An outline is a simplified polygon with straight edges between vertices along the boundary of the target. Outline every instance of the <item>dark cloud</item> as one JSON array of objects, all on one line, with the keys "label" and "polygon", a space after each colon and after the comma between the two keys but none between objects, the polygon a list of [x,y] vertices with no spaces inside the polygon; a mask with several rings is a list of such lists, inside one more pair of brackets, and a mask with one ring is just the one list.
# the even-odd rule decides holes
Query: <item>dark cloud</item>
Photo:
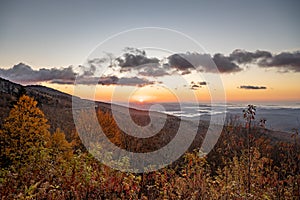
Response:
[{"label": "dark cloud", "polygon": [[136,86],[143,87],[141,86],[151,85],[155,83],[154,81],[150,81],[144,78],[133,77],[127,78],[128,77],[123,77],[118,80],[118,85]]},{"label": "dark cloud", "polygon": [[[111,85],[130,86],[136,86],[140,87],[154,84],[155,82],[144,78],[134,77],[122,77],[120,78],[116,76],[111,76],[95,77],[81,76],[76,79],[76,84],[87,85],[95,85],[97,84],[102,85],[107,85],[105,86]],[[69,84],[66,82],[60,82],[63,84]],[[71,81],[70,84],[73,84]]]},{"label": "dark cloud", "polygon": [[96,67],[93,63],[92,65],[89,61],[89,67],[88,67],[81,65],[78,66],[80,73],[81,74],[84,76],[93,76],[95,74],[96,70]]},{"label": "dark cloud", "polygon": [[[143,86],[155,84],[155,82],[144,78],[140,78],[135,76],[133,77],[122,77],[120,78],[116,76],[109,76],[97,77],[79,76],[76,80],[76,84],[87,85],[97,85],[95,84],[103,85],[107,85],[105,86],[111,85],[130,86],[136,86],[141,87]],[[59,81],[55,81],[55,83],[66,84],[74,84],[74,82]],[[54,81],[51,82],[54,83]]]},{"label": "dark cloud", "polygon": [[176,69],[180,71],[187,72],[189,72],[190,69],[194,69],[195,67],[187,60],[190,60],[186,57],[191,56],[188,54],[174,54],[170,56],[169,55],[168,60],[169,66]]},{"label": "dark cloud", "polygon": [[234,61],[235,61],[240,64],[250,63],[256,61],[257,59],[264,58],[268,58],[272,57],[272,54],[270,52],[258,50],[253,53],[254,52],[250,52],[243,50],[239,49],[235,49],[229,56],[229,60]]},{"label": "dark cloud", "polygon": [[199,85],[194,84],[192,85],[191,85],[190,89],[195,90],[199,89],[200,88],[202,87]]},{"label": "dark cloud", "polygon": [[225,73],[237,72],[243,70],[240,67],[230,60],[230,58],[225,56],[221,54],[215,54],[213,58],[208,54],[188,53],[184,54],[174,54],[168,57],[170,67],[182,72],[182,75],[186,74],[191,73],[191,71],[196,69],[205,72],[218,73],[216,72]]},{"label": "dark cloud", "polygon": [[9,69],[0,69],[0,76],[4,78],[8,79],[12,81],[25,84],[30,83],[48,81],[60,81],[58,80],[65,81],[74,81],[76,74],[73,70],[71,65],[70,67],[58,69],[56,68],[47,69],[43,68],[38,70],[34,70],[29,66],[25,64],[21,63],[20,63]]},{"label": "dark cloud", "polygon": [[190,89],[195,90],[202,88],[202,86],[207,85],[207,82],[203,81],[201,82],[197,82],[197,83],[193,81],[191,83]]},{"label": "dark cloud", "polygon": [[58,84],[63,84],[70,85],[75,83],[74,80],[67,80],[59,79],[55,79],[51,81],[51,83]]},{"label": "dark cloud", "polygon": [[225,56],[221,54],[215,54],[213,58],[213,60],[215,63],[220,73],[229,73],[242,71],[242,68],[241,68],[233,62],[232,62],[230,58]]},{"label": "dark cloud", "polygon": [[202,82],[198,82],[198,84],[204,86],[202,85],[207,85],[207,82],[203,81]]},{"label": "dark cloud", "polygon": [[293,53],[287,52],[283,52],[279,54],[273,56],[269,58],[263,59],[258,62],[258,65],[262,67],[274,67],[279,68],[285,71],[287,71],[300,72],[300,51],[296,51],[298,52],[291,52]]},{"label": "dark cloud", "polygon": [[[286,71],[291,71],[300,72],[300,57],[299,52],[291,53],[281,53],[277,55],[274,55],[268,51],[258,50],[254,52],[238,49],[235,50],[228,56],[218,53],[212,56],[208,54],[202,54],[194,52],[180,53],[173,54],[167,57],[167,62],[162,63],[158,58],[148,58],[145,51],[133,48],[126,48],[125,52],[122,56],[115,59],[117,65],[121,67],[121,69],[117,69],[121,72],[131,71],[133,69],[137,70],[139,75],[151,77],[158,77],[170,75],[176,72],[182,75],[190,74],[191,72],[196,70],[201,72],[218,73],[234,73],[242,71],[245,64],[257,64],[261,67],[275,67],[282,68]],[[103,61],[103,59],[98,59],[98,63]]]},{"label": "dark cloud", "polygon": [[240,64],[255,63],[259,65],[260,67],[267,68],[271,67],[280,69],[279,70],[279,71],[290,72],[288,71],[296,72],[300,72],[300,53],[299,51],[293,52],[284,52],[277,54],[272,54],[271,52],[258,50],[254,52],[250,52],[243,50],[238,49],[234,51],[229,55],[229,60],[236,62]]},{"label": "dark cloud", "polygon": [[143,66],[142,66],[138,73],[139,75],[153,77],[159,77],[163,76],[170,75],[167,71],[168,70],[163,68],[158,64],[147,64]]},{"label": "dark cloud", "polygon": [[248,86],[243,85],[243,86],[238,87],[241,89],[257,90],[264,90],[268,88],[264,86],[256,86],[246,85]]},{"label": "dark cloud", "polygon": [[208,72],[214,72],[216,71],[215,66],[211,57],[209,54],[205,54],[193,53],[188,52],[184,54],[174,54],[168,57],[168,64],[171,68],[176,69],[176,70],[181,72],[182,75],[188,74],[192,71],[194,70]]},{"label": "dark cloud", "polygon": [[125,52],[122,56],[117,58],[116,60],[118,61],[119,65],[119,66],[123,68],[123,70],[131,70],[131,68],[140,67],[142,67],[142,65],[151,64],[155,64],[159,63],[159,59],[155,58],[148,58],[145,51],[133,48],[127,48],[126,47]]},{"label": "dark cloud", "polygon": [[192,73],[189,71],[183,71],[182,70],[181,75],[186,75]]},{"label": "dark cloud", "polygon": [[[281,69],[278,71],[293,72],[300,72],[300,51],[292,52],[284,52],[277,54],[272,54],[271,52],[260,50],[254,51],[256,52],[251,52],[239,49],[236,49],[228,56],[218,53],[212,57],[208,54],[190,53],[188,52],[184,54],[174,54],[168,57],[168,64],[171,68],[175,68],[176,70],[181,72],[182,75],[191,73],[195,68],[203,72],[219,73],[229,73],[242,71],[244,69],[238,65],[251,64],[256,64],[262,67],[271,67]],[[218,70],[214,67],[216,66]]]},{"label": "dark cloud", "polygon": [[[194,71],[214,73],[235,73],[243,70],[242,66],[246,64],[255,64],[263,68],[276,68],[280,72],[300,72],[300,51],[292,52],[284,52],[277,54],[273,54],[267,51],[258,50],[254,52],[250,52],[238,49],[233,51],[228,57],[219,53],[212,56],[208,54],[190,53],[191,52],[174,54],[161,61],[157,58],[148,58],[145,51],[133,48],[126,48],[124,55],[116,59],[112,54],[108,54],[103,58],[95,58],[88,61],[87,66],[71,66],[64,68],[52,68],[48,69],[44,68],[36,70],[23,63],[18,64],[9,69],[0,69],[0,77],[16,82],[24,84],[47,81],[52,83],[63,84],[73,84],[77,75],[77,83],[82,84],[92,84],[96,83],[104,85],[109,85],[113,84],[120,85],[136,85],[140,86],[153,84],[153,82],[145,78],[161,77],[171,75],[176,72],[182,75],[189,74]],[[97,71],[102,67],[111,67],[112,70],[120,73],[134,69],[132,72],[136,72],[136,76],[128,78],[121,78],[114,76],[100,77],[96,77]],[[242,89],[267,89],[249,86],[241,86]],[[204,82],[193,83],[199,86],[208,84]]]},{"label": "dark cloud", "polygon": [[198,82],[192,81],[191,80],[191,84],[196,84],[201,86],[206,85],[207,85],[207,82],[203,81]]},{"label": "dark cloud", "polygon": [[33,70],[30,66],[25,64],[21,63],[16,65],[9,69],[0,69],[0,76],[6,79],[19,83],[26,84],[38,82],[43,82],[47,81],[51,83],[62,84],[75,84],[75,77],[76,79],[76,84],[90,85],[94,84],[109,85],[140,86],[138,87],[154,84],[154,82],[144,78],[132,77],[128,77],[130,78],[124,77],[120,78],[116,76],[108,76],[98,77],[92,76],[95,70],[93,67],[91,71],[86,70],[86,68],[82,66],[77,67],[82,70],[84,73],[76,78],[76,74],[73,70],[72,66],[65,68],[57,69],[57,68]]},{"label": "dark cloud", "polygon": [[110,85],[117,84],[119,80],[119,78],[115,76],[108,76],[104,77],[98,78],[98,84],[105,85]]}]

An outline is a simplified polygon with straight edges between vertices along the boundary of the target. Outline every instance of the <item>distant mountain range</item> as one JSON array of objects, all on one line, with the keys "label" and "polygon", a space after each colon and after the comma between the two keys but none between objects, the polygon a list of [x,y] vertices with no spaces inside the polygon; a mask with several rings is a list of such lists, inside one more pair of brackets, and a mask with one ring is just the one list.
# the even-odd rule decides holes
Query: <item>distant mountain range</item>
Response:
[{"label": "distant mountain range", "polygon": [[[75,126],[72,113],[72,95],[70,95],[48,87],[35,85],[25,86],[11,82],[7,80],[0,78],[0,93],[1,97],[0,102],[0,127],[1,127],[11,108],[21,94],[26,94],[34,98],[38,103],[38,107],[43,111],[51,126],[51,132],[54,132],[58,128],[65,132],[67,140],[71,140],[72,134],[75,130]],[[176,132],[176,127],[178,128],[179,123],[182,122],[188,136],[189,131],[196,128],[198,130],[197,135],[191,147],[192,148],[200,146],[208,128],[208,122],[204,121],[200,121],[199,123],[181,120],[177,117],[160,113],[152,112],[154,118],[157,122],[163,117],[167,116],[166,123],[163,128],[160,140],[161,144],[157,146],[165,146],[166,141],[170,141]],[[149,123],[149,112],[119,106],[117,115],[120,119],[124,119],[125,126],[128,119],[124,113],[129,110],[132,120],[143,126]],[[290,133],[279,132],[267,130],[264,133],[273,140],[291,141]],[[95,102],[96,107],[105,111],[111,112],[111,105],[103,102]],[[128,131],[134,131],[134,127],[127,127]],[[76,99],[81,100],[77,96]],[[164,141],[167,136],[169,138]]]},{"label": "distant mountain range", "polygon": [[[17,101],[18,97],[23,94],[33,97],[38,103],[38,107],[43,111],[51,126],[50,132],[54,132],[58,128],[62,130],[66,135],[66,138],[71,142],[75,127],[72,111],[72,100],[85,101],[77,97],[58,91],[51,88],[36,85],[32,86],[23,86],[4,79],[0,78],[0,93],[1,97],[0,104],[0,126],[2,126],[4,120],[8,115],[10,110]],[[136,146],[147,146],[147,148],[140,151],[152,151],[160,147],[164,146],[173,138],[177,128],[179,127],[180,119],[177,117],[156,112],[152,112],[151,116],[154,121],[160,122],[162,118],[166,118],[166,122],[158,133],[150,138],[153,143],[155,140],[155,145],[150,144],[151,142],[147,143],[151,145],[141,145],[146,143],[147,138],[140,138],[128,137],[132,143],[136,143]],[[128,108],[124,107],[125,106],[114,105],[115,110],[114,117],[118,118],[127,131],[125,132],[136,132],[136,126],[131,126],[129,121],[133,121],[140,126],[146,126],[150,123],[149,112],[135,109],[133,108],[129,108],[130,118],[125,114],[128,113]],[[206,122],[202,122],[203,124],[198,129],[198,124],[185,121],[183,126],[187,136],[192,129],[191,127],[199,131],[190,148],[194,148],[201,145],[204,135],[208,127]],[[111,113],[111,105],[103,102],[95,102],[95,109],[99,109]],[[154,127],[151,124],[144,129],[145,133],[150,134]],[[133,147],[135,151],[137,147]]]}]

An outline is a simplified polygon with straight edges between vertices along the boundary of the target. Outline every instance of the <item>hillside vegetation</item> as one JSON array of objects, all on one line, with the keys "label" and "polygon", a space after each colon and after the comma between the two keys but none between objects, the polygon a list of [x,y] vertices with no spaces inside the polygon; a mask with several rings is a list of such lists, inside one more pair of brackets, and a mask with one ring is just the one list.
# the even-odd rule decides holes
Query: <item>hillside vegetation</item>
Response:
[{"label": "hillside vegetation", "polygon": [[[292,142],[283,142],[273,141],[265,137],[264,130],[253,123],[251,112],[245,113],[246,124],[233,121],[228,122],[214,150],[204,157],[199,157],[199,149],[195,149],[185,153],[177,162],[170,166],[157,171],[142,174],[126,173],[114,170],[102,164],[93,158],[85,149],[76,133],[67,141],[64,133],[59,129],[52,131],[44,114],[37,106],[39,102],[23,94],[15,104],[4,121],[0,133],[1,150],[0,193],[1,199],[299,199],[300,185],[300,148],[298,142],[298,131],[293,134]],[[130,148],[133,143],[127,143],[109,112],[97,111],[99,122],[106,126],[105,134],[112,142],[125,149]],[[131,164],[129,158],[122,158],[118,161],[126,168]]]},{"label": "hillside vegetation", "polygon": [[[206,122],[200,122],[195,140],[186,154],[170,166],[155,172],[140,174],[123,173],[112,169],[100,163],[87,152],[76,131],[72,116],[72,96],[41,86],[23,86],[1,79],[0,84],[1,100],[0,104],[1,114],[0,118],[1,136],[1,159],[0,194],[3,199],[96,199],[225,199],[299,199],[299,138],[297,130],[291,135],[270,131],[246,119],[246,123],[233,119],[228,121],[216,146],[209,154],[203,157],[199,157],[199,147],[207,130],[208,126]],[[168,115],[163,129],[156,135],[147,139],[136,138],[121,132],[111,115],[111,108],[109,104],[98,102],[96,109],[98,120],[106,135],[115,145],[132,152],[150,152],[160,148],[167,144],[172,140],[181,121],[176,117]],[[149,123],[148,112],[131,109],[130,114],[135,123],[143,126]],[[125,167],[130,167],[130,158],[121,158],[119,163]],[[83,120],[88,122],[89,116],[87,112]],[[87,134],[92,134],[96,130],[88,130]],[[19,99],[23,94],[30,95],[23,98]],[[132,127],[128,126],[126,128],[133,131]],[[189,126],[195,126],[184,121]],[[120,117],[124,117],[120,111]]]}]

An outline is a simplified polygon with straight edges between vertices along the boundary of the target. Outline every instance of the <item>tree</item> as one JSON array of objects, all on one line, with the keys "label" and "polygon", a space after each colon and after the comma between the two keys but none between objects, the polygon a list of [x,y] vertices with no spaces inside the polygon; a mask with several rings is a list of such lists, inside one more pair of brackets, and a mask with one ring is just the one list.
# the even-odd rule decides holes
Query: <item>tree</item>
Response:
[{"label": "tree", "polygon": [[244,109],[243,111],[244,115],[243,116],[246,121],[246,126],[245,126],[247,130],[247,146],[248,152],[247,150],[248,158],[248,185],[248,193],[252,192],[251,191],[251,151],[250,153],[251,149],[250,138],[251,128],[252,122],[255,120],[256,108],[254,105],[248,105],[247,109]]},{"label": "tree", "polygon": [[45,147],[50,137],[49,126],[45,117],[43,113],[37,106],[37,101],[30,97],[23,94],[19,99],[15,106],[11,110],[8,117],[5,120],[2,133],[0,131],[1,137],[0,136],[1,142],[1,158],[6,162],[2,162],[3,165],[13,164],[17,166],[27,162],[30,156],[35,155]]},{"label": "tree", "polygon": [[98,110],[97,113],[98,120],[102,130],[109,140],[116,145],[121,146],[122,144],[121,136],[121,132],[116,122],[111,114],[107,112],[103,112],[100,110]]},{"label": "tree", "polygon": [[59,159],[66,158],[64,159],[69,159],[71,158],[73,153],[72,150],[72,144],[68,142],[65,138],[65,134],[59,129],[58,129],[51,135],[51,139],[48,146],[52,151],[52,154]]}]

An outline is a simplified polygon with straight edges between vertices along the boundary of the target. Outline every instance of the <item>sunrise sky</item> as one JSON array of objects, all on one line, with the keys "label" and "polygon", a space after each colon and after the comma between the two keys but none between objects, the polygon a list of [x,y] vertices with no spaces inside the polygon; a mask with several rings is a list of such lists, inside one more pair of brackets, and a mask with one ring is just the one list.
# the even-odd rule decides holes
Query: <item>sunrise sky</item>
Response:
[{"label": "sunrise sky", "polygon": [[[299,1],[184,1],[44,1],[0,1],[0,77],[23,84],[38,84],[54,88],[71,94],[75,94],[87,98],[93,98],[104,101],[117,101],[152,102],[191,101],[196,100],[207,102],[211,99],[210,94],[215,93],[217,99],[222,97],[222,87],[227,101],[259,102],[300,101],[300,22]],[[161,27],[159,28],[143,28],[144,27]],[[107,69],[101,72],[101,67]]]}]

